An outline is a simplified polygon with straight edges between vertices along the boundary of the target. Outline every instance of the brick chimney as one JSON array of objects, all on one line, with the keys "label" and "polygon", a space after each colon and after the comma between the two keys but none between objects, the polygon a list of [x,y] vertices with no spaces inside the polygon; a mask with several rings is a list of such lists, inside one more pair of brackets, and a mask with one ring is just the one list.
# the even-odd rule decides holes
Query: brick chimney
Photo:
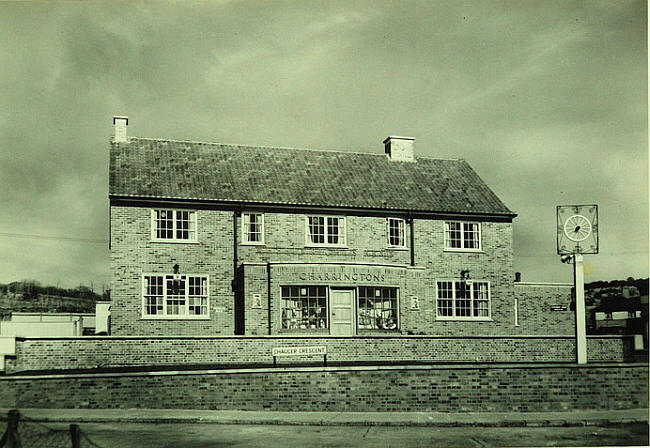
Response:
[{"label": "brick chimney", "polygon": [[414,153],[414,138],[410,137],[390,136],[383,141],[385,148],[385,152],[391,160],[402,161],[415,162]]},{"label": "brick chimney", "polygon": [[127,135],[128,117],[124,116],[114,116],[113,119],[114,131],[114,135],[113,142],[128,142]]}]

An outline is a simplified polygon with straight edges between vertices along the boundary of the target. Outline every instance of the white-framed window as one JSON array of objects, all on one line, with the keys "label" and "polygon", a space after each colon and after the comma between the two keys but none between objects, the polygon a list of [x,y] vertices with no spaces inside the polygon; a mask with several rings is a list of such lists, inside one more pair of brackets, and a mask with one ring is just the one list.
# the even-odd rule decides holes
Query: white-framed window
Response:
[{"label": "white-framed window", "polygon": [[154,274],[142,274],[142,316],[146,318],[182,318],[193,319],[209,317],[209,279],[207,275]]},{"label": "white-framed window", "polygon": [[386,222],[387,224],[387,237],[388,247],[395,248],[406,248],[406,243],[405,220],[400,218],[387,218]]},{"label": "white-framed window", "polygon": [[358,288],[358,329],[373,329],[398,331],[398,309],[398,288],[392,287],[368,287],[362,286]]},{"label": "white-framed window", "polygon": [[184,241],[197,242],[197,212],[190,210],[158,209],[151,210],[151,238],[155,241]]},{"label": "white-framed window", "polygon": [[460,250],[477,251],[481,250],[481,227],[480,223],[474,222],[445,221],[444,225],[445,229],[444,234],[444,250]]},{"label": "white-framed window", "polygon": [[242,215],[242,244],[260,245],[264,244],[264,213],[243,212]]},{"label": "white-framed window", "polygon": [[437,301],[436,306],[438,320],[489,320],[491,315],[490,310],[490,284],[486,281],[478,281],[474,280],[470,282],[455,280],[441,280],[437,282]]},{"label": "white-framed window", "polygon": [[346,236],[345,217],[337,216],[310,215],[305,218],[306,234],[306,246],[345,246],[346,242]]},{"label": "white-framed window", "polygon": [[282,328],[291,330],[304,329],[324,329],[328,328],[327,286],[282,286]]}]

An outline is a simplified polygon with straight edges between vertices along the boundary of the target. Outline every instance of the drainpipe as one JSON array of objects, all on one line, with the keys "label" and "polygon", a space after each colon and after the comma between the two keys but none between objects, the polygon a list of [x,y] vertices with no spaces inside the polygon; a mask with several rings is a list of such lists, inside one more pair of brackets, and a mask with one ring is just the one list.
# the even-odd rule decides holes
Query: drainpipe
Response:
[{"label": "drainpipe", "polygon": [[267,276],[267,292],[268,324],[268,334],[270,335],[272,334],[271,309],[271,265],[268,261],[266,266]]},{"label": "drainpipe", "polygon": [[232,291],[236,292],[237,273],[238,263],[238,254],[237,235],[238,229],[237,224],[237,220],[238,216],[241,216],[241,209],[233,212],[233,270]]},{"label": "drainpipe", "polygon": [[408,224],[409,222],[410,232],[410,262],[411,266],[415,266],[415,262],[414,241],[414,221],[409,211],[407,218]]}]

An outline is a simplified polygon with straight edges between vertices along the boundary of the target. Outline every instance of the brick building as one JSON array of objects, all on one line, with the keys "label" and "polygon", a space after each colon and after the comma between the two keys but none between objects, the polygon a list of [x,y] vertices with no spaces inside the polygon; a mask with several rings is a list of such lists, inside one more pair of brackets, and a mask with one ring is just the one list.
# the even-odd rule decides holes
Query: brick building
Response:
[{"label": "brick building", "polygon": [[[418,335],[491,336],[521,334],[513,269],[512,220],[516,215],[505,206],[464,160],[417,157],[412,137],[389,137],[383,141],[385,154],[261,147],[127,137],[127,117],[115,117],[110,157],[110,218],[112,333],[116,335],[166,336],[247,335],[329,335],[333,336]],[[538,328],[528,321],[526,334],[570,334],[570,318],[560,331]],[[558,318],[545,312],[538,319]]]}]

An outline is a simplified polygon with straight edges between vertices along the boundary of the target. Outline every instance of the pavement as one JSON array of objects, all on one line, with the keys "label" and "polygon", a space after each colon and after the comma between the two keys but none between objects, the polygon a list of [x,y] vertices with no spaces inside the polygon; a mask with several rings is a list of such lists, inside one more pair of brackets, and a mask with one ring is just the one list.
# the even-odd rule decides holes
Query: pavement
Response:
[{"label": "pavement", "polygon": [[[24,408],[19,410],[21,418],[26,421],[49,423],[193,423],[259,425],[308,425],[331,426],[415,426],[448,427],[478,426],[489,427],[558,427],[581,426],[611,426],[634,423],[648,423],[648,409],[605,410],[577,410],[565,412],[481,412],[451,413],[429,412],[302,412],[163,409],[46,409]],[[9,409],[0,407],[0,419],[5,420]]]}]

